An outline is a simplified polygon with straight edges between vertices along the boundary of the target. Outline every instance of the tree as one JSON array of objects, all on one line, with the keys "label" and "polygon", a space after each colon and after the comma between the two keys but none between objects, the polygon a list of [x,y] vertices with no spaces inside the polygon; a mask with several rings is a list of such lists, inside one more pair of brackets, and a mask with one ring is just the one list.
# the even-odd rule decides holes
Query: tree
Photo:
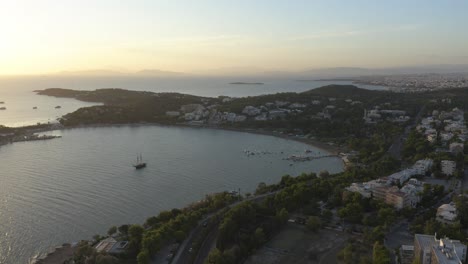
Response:
[{"label": "tree", "polygon": [[143,249],[147,250],[150,255],[152,255],[159,251],[161,247],[163,239],[160,231],[158,230],[152,230],[150,231],[145,233],[142,240],[142,245]]},{"label": "tree", "polygon": [[215,249],[211,250],[206,260],[205,259],[205,264],[223,264],[223,260],[221,251],[217,248],[213,248]]},{"label": "tree", "polygon": [[320,171],[318,176],[321,178],[326,178],[330,175],[328,171],[326,170],[322,170],[324,171]]},{"label": "tree", "polygon": [[373,264],[389,264],[391,263],[390,259],[390,255],[387,249],[382,245],[378,242],[375,242],[373,248]]},{"label": "tree", "polygon": [[128,230],[129,246],[129,251],[134,254],[136,254],[140,251],[142,239],[142,237],[144,230],[142,226],[138,225],[131,225]]},{"label": "tree", "polygon": [[257,187],[255,193],[256,195],[263,194],[269,191],[268,190],[266,183],[262,182],[260,182]]},{"label": "tree", "polygon": [[107,233],[110,237],[111,236],[113,235],[117,232],[117,228],[116,226],[112,226],[111,229],[110,227]]},{"label": "tree", "polygon": [[224,250],[232,239],[234,235],[238,228],[238,226],[234,220],[230,217],[226,217],[223,221],[219,228],[219,233],[217,241],[217,246],[219,249]]},{"label": "tree", "polygon": [[277,212],[276,217],[281,224],[286,223],[288,219],[289,215],[288,211],[284,208],[281,209],[281,210]]},{"label": "tree", "polygon": [[182,242],[184,239],[186,235],[183,231],[179,230],[175,232],[174,235],[175,239],[179,242]]},{"label": "tree", "polygon": [[87,243],[87,242],[83,241],[78,244],[77,248],[74,253],[73,259],[76,264],[83,264],[87,263],[89,259],[93,258],[96,254],[96,250],[92,247]]},{"label": "tree", "polygon": [[141,240],[143,232],[144,232],[144,228],[142,226],[138,225],[131,225],[128,230],[129,240]]},{"label": "tree", "polygon": [[387,226],[391,224],[395,221],[396,217],[394,209],[387,207],[383,207],[385,208],[380,208],[378,212],[378,220],[381,225],[387,225]]},{"label": "tree", "polygon": [[325,223],[329,223],[332,219],[333,217],[333,213],[328,209],[326,209],[322,211],[322,218]]},{"label": "tree", "polygon": [[119,227],[118,228],[119,233],[123,235],[123,236],[127,236],[128,234],[129,225],[122,225]]},{"label": "tree", "polygon": [[348,203],[346,206],[339,209],[338,212],[339,217],[353,223],[360,223],[361,220],[363,215],[363,210],[362,206],[358,203],[352,202],[354,203]]},{"label": "tree", "polygon": [[310,231],[316,232],[320,229],[321,225],[321,222],[319,217],[315,216],[310,216],[307,221],[306,226]]},{"label": "tree", "polygon": [[138,264],[146,264],[150,263],[150,255],[148,251],[147,250],[143,250],[138,254],[137,259]]},{"label": "tree", "polygon": [[104,255],[98,254],[100,255],[97,255],[95,260],[95,264],[115,264],[119,263],[119,261],[116,257],[108,255]]},{"label": "tree", "polygon": [[255,231],[254,235],[255,245],[257,248],[264,244],[266,240],[265,234],[262,228],[257,228]]}]

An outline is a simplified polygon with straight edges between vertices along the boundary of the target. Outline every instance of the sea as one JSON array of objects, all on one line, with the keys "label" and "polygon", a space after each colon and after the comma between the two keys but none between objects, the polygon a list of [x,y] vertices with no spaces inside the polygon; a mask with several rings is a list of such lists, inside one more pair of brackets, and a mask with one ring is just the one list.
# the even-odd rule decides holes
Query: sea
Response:
[{"label": "sea", "polygon": [[[96,234],[105,234],[109,226],[127,224],[140,223],[164,210],[183,207],[195,201],[201,200],[208,193],[240,189],[241,193],[253,192],[259,182],[274,183],[287,174],[295,176],[305,172],[318,172],[325,170],[334,173],[344,170],[341,159],[333,157],[294,163],[285,159],[292,155],[306,155],[323,156],[326,151],[296,141],[270,136],[239,132],[200,128],[135,125],[68,129],[45,133],[62,136],[57,139],[9,144],[0,147],[0,264],[27,263],[32,257],[46,253],[62,243],[89,239]],[[0,100],[7,109],[0,111],[0,125],[20,126],[46,122],[54,122],[61,115],[92,104],[74,100],[35,95],[34,90],[55,87],[87,90],[108,87],[159,92],[178,92],[213,97],[223,95],[239,97],[282,92],[300,92],[335,82],[300,82],[292,80],[258,80],[265,85],[230,85],[229,82],[247,80],[231,79],[178,79],[70,77],[41,77],[7,78],[0,78]],[[136,170],[131,166],[140,153],[149,166],[142,170]],[[250,151],[257,155],[245,155]]]}]

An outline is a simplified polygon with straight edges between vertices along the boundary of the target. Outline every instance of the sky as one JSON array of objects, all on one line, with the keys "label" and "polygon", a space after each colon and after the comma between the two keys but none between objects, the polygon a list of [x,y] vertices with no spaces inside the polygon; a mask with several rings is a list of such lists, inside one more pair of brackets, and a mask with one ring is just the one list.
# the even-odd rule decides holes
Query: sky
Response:
[{"label": "sky", "polygon": [[0,75],[19,74],[38,74],[67,71],[102,69],[131,72],[147,69],[192,73],[241,69],[295,71],[310,69],[336,67],[359,67],[376,68],[434,64],[468,64],[468,14],[468,1],[458,0],[441,1],[437,0],[341,0],[184,0],[25,0],[0,0]]}]

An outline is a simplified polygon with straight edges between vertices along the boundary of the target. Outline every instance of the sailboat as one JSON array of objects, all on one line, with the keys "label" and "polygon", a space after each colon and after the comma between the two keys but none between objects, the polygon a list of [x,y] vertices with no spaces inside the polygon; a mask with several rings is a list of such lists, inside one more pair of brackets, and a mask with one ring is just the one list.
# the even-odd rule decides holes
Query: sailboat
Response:
[{"label": "sailboat", "polygon": [[137,159],[135,164],[132,166],[136,168],[134,169],[141,169],[146,167],[146,163],[144,162],[143,161],[141,153],[140,155],[137,155]]}]

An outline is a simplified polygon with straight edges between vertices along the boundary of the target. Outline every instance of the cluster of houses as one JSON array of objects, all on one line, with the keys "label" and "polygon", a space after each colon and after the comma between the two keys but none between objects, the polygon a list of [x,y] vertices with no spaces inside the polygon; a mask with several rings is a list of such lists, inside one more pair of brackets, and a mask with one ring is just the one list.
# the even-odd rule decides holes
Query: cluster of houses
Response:
[{"label": "cluster of houses", "polygon": [[[281,101],[278,100],[273,102],[268,102],[260,106],[253,106],[249,105],[244,107],[240,113],[218,111],[216,104],[207,106],[203,101],[202,104],[193,104],[183,105],[178,111],[167,111],[166,116],[175,117],[192,124],[210,124],[214,125],[224,123],[244,122],[249,119],[251,120],[260,121],[283,119],[287,116],[293,114],[298,114],[302,113],[304,109],[310,105],[320,105],[322,102],[318,100],[312,100],[310,104],[307,104],[295,102]],[[227,97],[222,99],[222,103],[227,103],[236,99]]]},{"label": "cluster of houses", "polygon": [[407,115],[406,111],[400,110],[394,110],[380,109],[380,107],[375,105],[374,109],[369,110],[365,109],[364,112],[364,118],[363,116],[364,121],[368,124],[374,124],[379,122],[380,121],[384,120],[392,122],[402,123],[406,122],[410,120],[410,116]]},{"label": "cluster of houses", "polygon": [[436,143],[440,138],[440,143],[449,147],[450,152],[463,152],[463,144],[468,138],[468,130],[465,124],[464,116],[464,112],[458,108],[454,108],[451,112],[434,110],[430,116],[423,118],[421,122],[417,127],[418,131],[424,134],[427,140],[432,143]]},{"label": "cluster of houses", "polygon": [[[412,177],[419,175],[424,175],[430,171],[434,161],[430,159],[418,160],[411,168],[408,168],[386,177],[382,177],[378,179],[362,183],[353,183],[345,190],[352,192],[359,192],[363,197],[370,198],[379,199],[399,210],[408,207],[415,207],[421,200],[421,194],[423,190],[423,183]],[[403,186],[400,188],[397,186]]]},{"label": "cluster of houses", "polygon": [[[464,116],[464,112],[457,108],[455,108],[450,111],[440,111],[434,110],[431,115],[422,119],[421,123],[417,126],[417,130],[425,136],[426,140],[434,144],[439,143],[445,148],[439,148],[438,151],[445,151],[456,155],[464,152],[464,143],[468,138],[468,130],[465,124]],[[456,167],[456,162],[451,160],[441,160],[441,169],[443,174],[449,176],[455,175]]]},{"label": "cluster of houses", "polygon": [[[283,119],[290,115],[302,114],[306,108],[313,107],[321,109],[315,114],[310,117],[314,119],[331,119],[332,113],[337,107],[335,103],[337,99],[333,97],[328,98],[314,99],[306,103],[292,102],[277,100],[273,102],[267,102],[259,106],[247,105],[239,113],[218,111],[218,104],[208,105],[209,102],[202,100],[200,104],[193,104],[183,105],[179,110],[171,111],[167,111],[165,115],[182,120],[191,124],[209,124],[213,125],[225,123],[243,122],[247,120],[263,121]],[[349,99],[343,99],[343,103],[353,106],[362,104],[362,102],[353,100]],[[235,98],[225,97],[221,99],[221,104],[232,102]],[[384,111],[394,111],[392,110],[381,110]]]}]

